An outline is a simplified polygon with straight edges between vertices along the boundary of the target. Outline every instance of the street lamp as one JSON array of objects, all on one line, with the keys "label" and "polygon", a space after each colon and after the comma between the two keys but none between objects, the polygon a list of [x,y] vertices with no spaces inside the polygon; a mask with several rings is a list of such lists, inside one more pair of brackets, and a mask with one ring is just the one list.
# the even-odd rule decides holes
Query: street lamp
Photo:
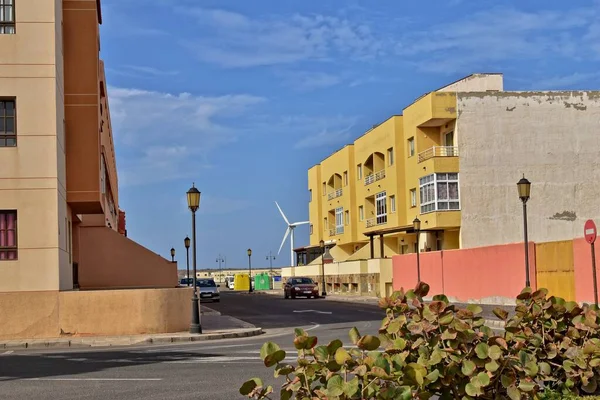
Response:
[{"label": "street lamp", "polygon": [[172,263],[174,263],[175,251],[175,250],[176,249],[172,248],[171,247],[170,252],[172,259]]},{"label": "street lamp", "polygon": [[191,285],[190,284],[189,275],[189,253],[190,243],[190,239],[187,235],[184,240],[184,245],[186,249],[186,270],[187,286]]},{"label": "street lamp", "polygon": [[273,268],[272,263],[276,258],[277,257],[273,256],[271,251],[270,251],[268,256],[266,256],[266,259],[269,260],[270,264],[270,271],[269,288],[272,289],[273,279]]},{"label": "street lamp", "polygon": [[219,265],[219,269],[220,277],[219,282],[222,283],[223,276],[222,269],[222,263],[225,261],[219,253],[218,259],[217,257],[216,261]]},{"label": "street lamp", "polygon": [[417,266],[418,282],[421,282],[420,267],[420,254],[419,241],[421,225],[421,221],[420,221],[417,216],[413,221],[413,226],[414,230],[416,233],[416,240]]},{"label": "street lamp", "polygon": [[321,250],[321,262],[322,282],[322,291],[321,296],[324,297],[326,296],[325,278],[324,269],[324,262],[325,242],[321,239],[319,243]]},{"label": "street lamp", "polygon": [[517,183],[519,196],[523,204],[524,235],[525,257],[526,279],[526,287],[530,287],[529,264],[528,238],[527,217],[527,202],[530,197],[531,186],[531,182],[526,179],[523,174],[523,178]]},{"label": "street lamp", "polygon": [[251,276],[252,272],[251,263],[252,250],[249,248],[247,251],[248,258],[249,272],[249,293],[252,293],[252,283]]},{"label": "street lamp", "polygon": [[192,213],[192,231],[193,253],[193,286],[192,309],[192,316],[190,326],[190,334],[201,334],[202,330],[200,322],[200,317],[199,300],[197,296],[197,283],[196,279],[197,273],[197,266],[196,229],[196,221],[195,212],[199,209],[201,193],[194,185],[187,191],[187,200],[188,206]]}]

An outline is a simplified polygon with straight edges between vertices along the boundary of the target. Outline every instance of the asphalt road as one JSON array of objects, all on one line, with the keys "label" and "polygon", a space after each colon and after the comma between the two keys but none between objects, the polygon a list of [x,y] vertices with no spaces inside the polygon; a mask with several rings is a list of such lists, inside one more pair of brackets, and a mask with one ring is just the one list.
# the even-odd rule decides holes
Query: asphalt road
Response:
[{"label": "asphalt road", "polygon": [[303,327],[318,337],[321,344],[338,338],[349,344],[347,332],[355,325],[362,333],[376,333],[384,312],[373,305],[312,299],[285,300],[280,296],[252,295],[223,291],[221,303],[207,305],[221,312],[244,320],[265,329],[266,334],[258,337],[162,346],[150,346],[86,350],[31,350],[0,352],[0,399],[73,400],[101,399],[122,400],[147,399],[184,399],[229,400],[242,398],[237,389],[247,378],[260,377],[277,388],[271,369],[265,368],[259,357],[260,346],[267,340],[276,342],[288,353],[289,361],[294,361],[293,327]]}]

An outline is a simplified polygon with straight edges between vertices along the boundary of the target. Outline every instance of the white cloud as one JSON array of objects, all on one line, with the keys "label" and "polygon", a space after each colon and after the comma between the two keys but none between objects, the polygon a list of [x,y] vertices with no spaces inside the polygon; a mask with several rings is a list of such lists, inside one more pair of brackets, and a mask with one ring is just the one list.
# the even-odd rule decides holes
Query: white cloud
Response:
[{"label": "white cloud", "polygon": [[550,90],[571,89],[576,85],[582,84],[581,89],[592,87],[597,87],[600,82],[600,72],[590,73],[580,73],[576,72],[568,75],[550,77],[536,82],[532,86],[533,89],[546,89]]},{"label": "white cloud", "polygon": [[195,16],[201,26],[206,27],[211,35],[186,44],[194,50],[200,59],[226,67],[249,67],[291,63],[303,60],[325,60],[334,57],[369,58],[378,53],[381,49],[367,25],[353,23],[346,19],[320,15],[294,15],[290,17],[265,17],[261,19],[252,19],[242,14],[218,9],[189,8],[180,10],[182,14]]},{"label": "white cloud", "polygon": [[179,71],[169,70],[163,70],[156,68],[148,66],[125,65],[118,69],[107,67],[106,71],[118,75],[132,77],[134,78],[151,79],[161,76],[173,76],[178,75]]},{"label": "white cloud", "polygon": [[240,131],[235,127],[248,116],[250,108],[264,102],[264,98],[248,95],[228,95],[215,97],[197,96],[187,93],[173,94],[135,89],[108,87],[109,94],[112,124],[118,152],[127,155],[118,159],[122,185],[135,185],[183,177],[188,173],[197,174],[197,169],[209,166],[208,155],[216,148],[237,140]]}]

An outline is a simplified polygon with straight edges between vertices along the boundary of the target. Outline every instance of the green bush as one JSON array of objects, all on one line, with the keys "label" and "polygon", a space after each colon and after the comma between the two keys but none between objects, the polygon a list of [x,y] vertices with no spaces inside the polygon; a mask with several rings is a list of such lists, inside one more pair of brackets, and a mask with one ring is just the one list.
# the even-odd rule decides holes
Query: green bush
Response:
[{"label": "green bush", "polygon": [[[420,282],[414,290],[397,292],[379,302],[386,312],[377,336],[363,335],[354,327],[348,334],[355,348],[346,349],[339,339],[325,345],[318,345],[318,339],[297,328],[294,345],[298,352],[298,366],[282,363],[287,354],[272,342],[266,343],[260,351],[266,367],[275,367],[274,375],[285,380],[280,389],[280,397],[285,400],[294,397],[300,399],[427,399],[434,395],[444,399],[487,399],[508,398],[515,400],[526,398],[540,399],[552,391],[561,395],[594,393],[598,385],[600,358],[599,320],[596,308],[547,296],[545,288],[534,292],[527,288],[518,296],[514,316],[509,319],[507,312],[501,309],[493,310],[497,317],[506,322],[504,335],[497,335],[485,325],[480,305],[470,305],[465,309],[459,309],[443,295],[436,295],[428,304],[422,299],[430,292],[427,284]],[[244,383],[239,393],[255,399],[268,399],[274,388],[264,386],[260,379],[255,378]]]}]

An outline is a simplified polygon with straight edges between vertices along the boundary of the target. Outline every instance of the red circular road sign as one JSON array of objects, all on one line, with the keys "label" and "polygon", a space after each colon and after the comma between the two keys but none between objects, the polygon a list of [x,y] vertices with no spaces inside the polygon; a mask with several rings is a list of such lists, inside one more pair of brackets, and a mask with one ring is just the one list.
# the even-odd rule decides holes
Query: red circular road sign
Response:
[{"label": "red circular road sign", "polygon": [[592,244],[596,241],[597,235],[597,229],[595,224],[593,220],[587,220],[584,226],[584,234],[585,238],[588,243]]}]

